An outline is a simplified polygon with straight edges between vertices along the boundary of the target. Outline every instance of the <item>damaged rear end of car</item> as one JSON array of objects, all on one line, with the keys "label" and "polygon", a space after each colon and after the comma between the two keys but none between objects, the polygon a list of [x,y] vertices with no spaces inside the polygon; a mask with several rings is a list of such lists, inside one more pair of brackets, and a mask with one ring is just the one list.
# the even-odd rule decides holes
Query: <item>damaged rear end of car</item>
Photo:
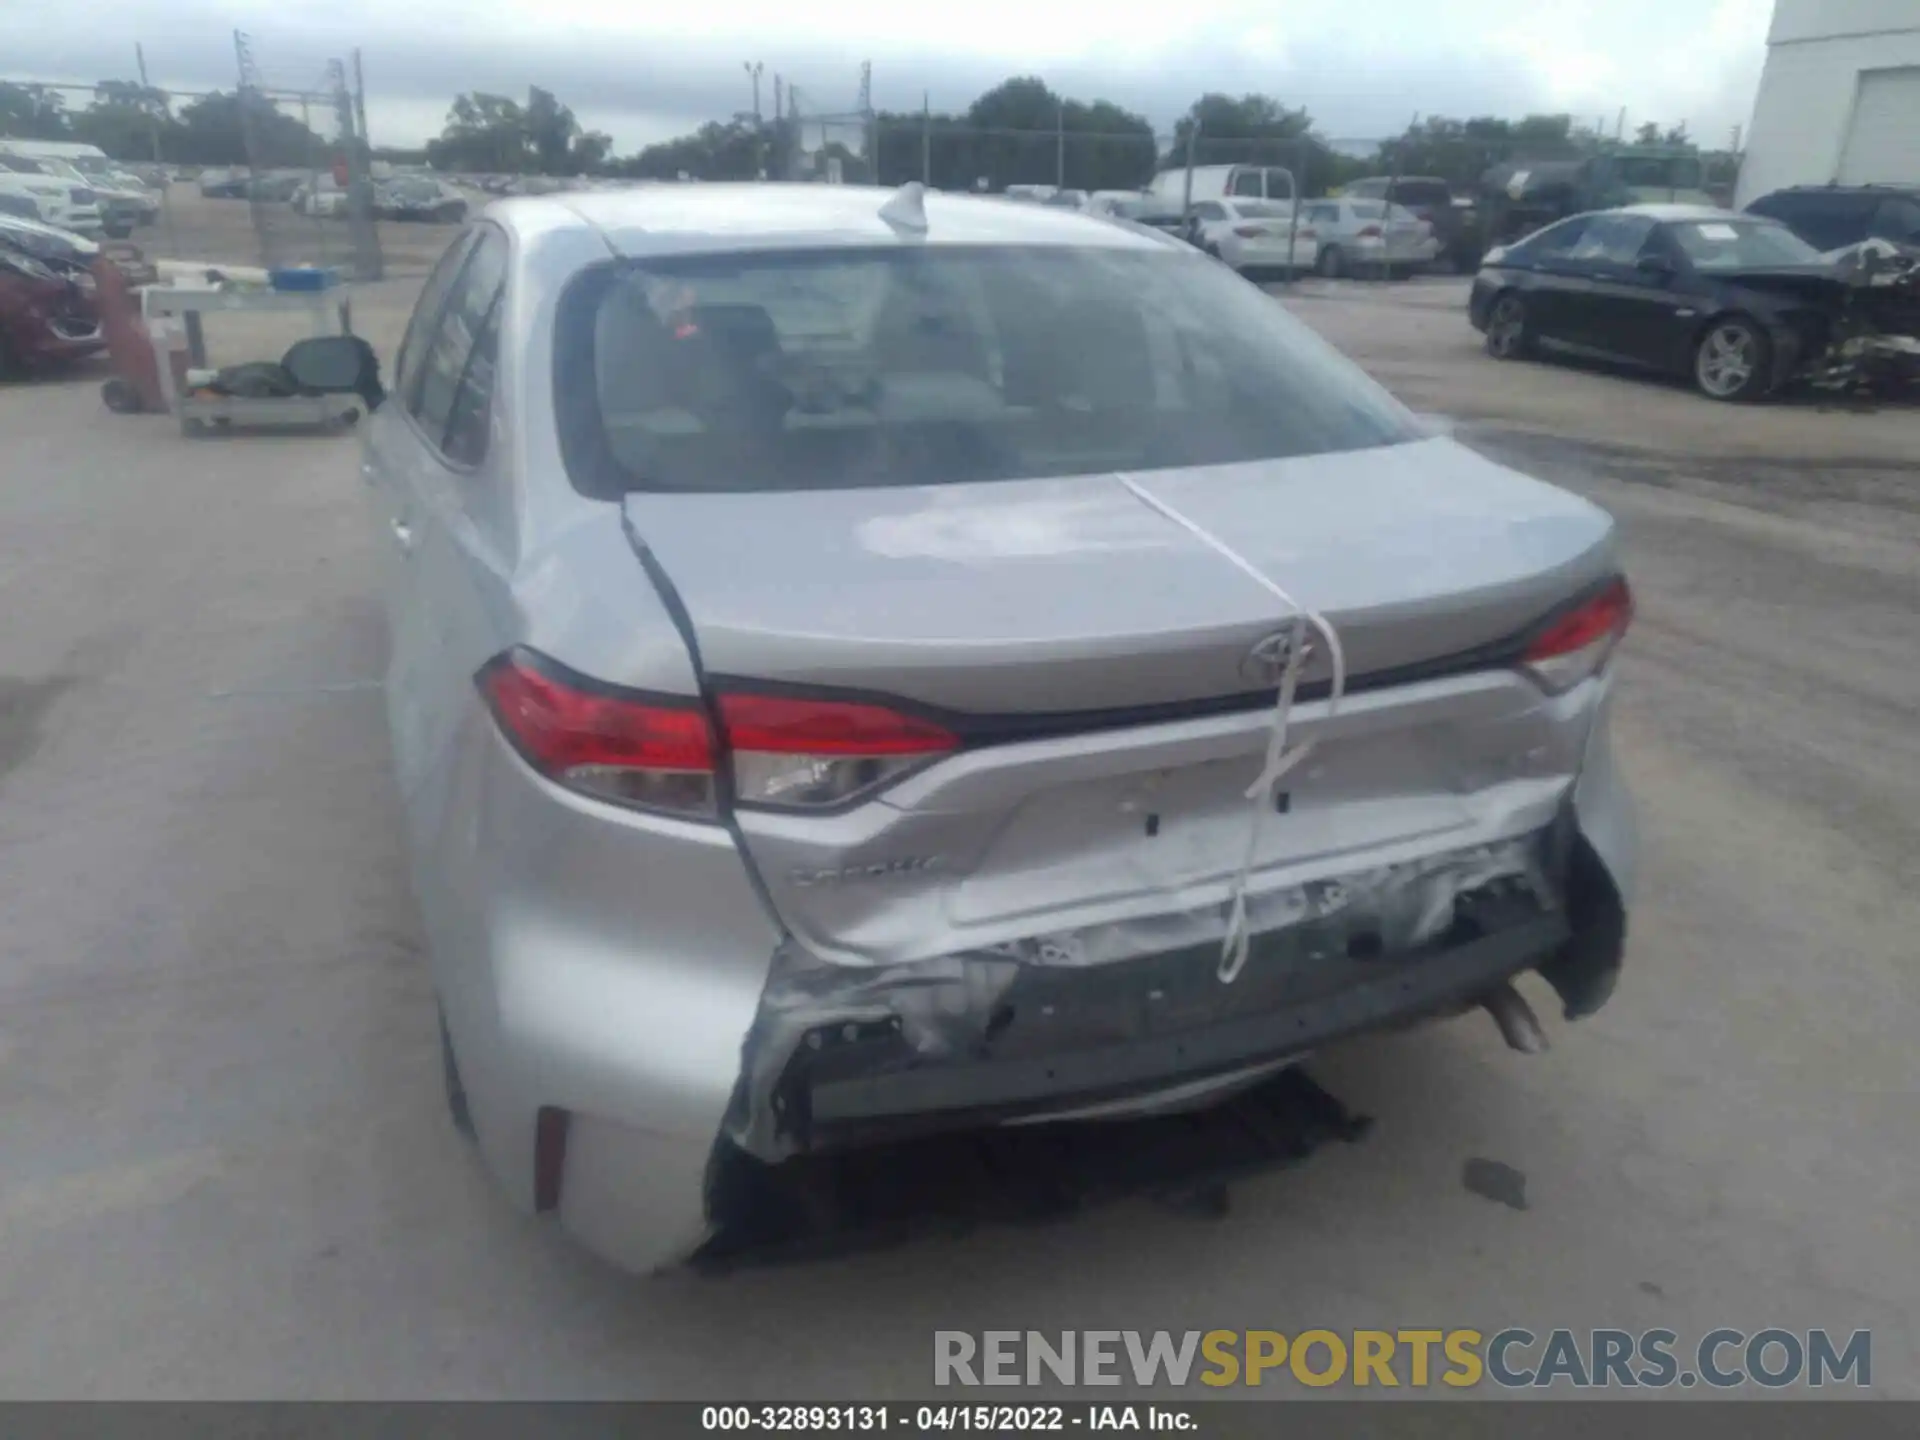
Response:
[{"label": "damaged rear end of car", "polygon": [[[1510,982],[1538,972],[1574,1019],[1604,1005],[1620,972],[1634,849],[1631,811],[1607,742],[1613,656],[1633,614],[1610,519],[1595,507],[1438,438],[1277,307],[1249,314],[1242,287],[1198,256],[1094,222],[980,206],[982,236],[920,244],[869,235],[625,255],[579,268],[515,362],[552,365],[552,438],[577,501],[512,581],[505,625],[429,775],[402,770],[428,921],[436,949],[470,956],[447,1016],[482,1150],[518,1197],[615,1262],[644,1270],[684,1257],[733,1221],[767,1175],[930,1135],[1154,1116],[1221,1104],[1333,1041],[1486,1006],[1519,1049],[1540,1038]],[[390,693],[396,731],[431,724]]]}]

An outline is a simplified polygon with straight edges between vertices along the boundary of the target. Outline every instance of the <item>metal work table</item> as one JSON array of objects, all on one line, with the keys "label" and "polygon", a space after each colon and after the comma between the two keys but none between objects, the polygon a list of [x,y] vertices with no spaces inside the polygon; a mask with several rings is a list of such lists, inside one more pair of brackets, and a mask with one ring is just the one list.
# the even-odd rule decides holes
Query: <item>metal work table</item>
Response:
[{"label": "metal work table", "polygon": [[[148,286],[142,292],[143,319],[181,318],[185,325],[189,369],[207,369],[203,316],[220,313],[270,313],[305,314],[311,318],[313,335],[352,334],[350,295],[343,285],[315,291],[283,291],[264,288],[207,288]],[[338,426],[350,420],[362,406],[354,395],[197,398],[179,393],[168,355],[162,352],[158,368],[162,392],[169,410],[178,418],[183,435],[196,435],[215,422],[231,424]]]}]

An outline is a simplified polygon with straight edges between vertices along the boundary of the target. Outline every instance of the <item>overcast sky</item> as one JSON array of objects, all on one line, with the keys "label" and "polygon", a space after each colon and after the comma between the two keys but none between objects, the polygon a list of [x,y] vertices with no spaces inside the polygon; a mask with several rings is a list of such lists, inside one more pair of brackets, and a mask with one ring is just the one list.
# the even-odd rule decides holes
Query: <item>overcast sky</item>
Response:
[{"label": "overcast sky", "polygon": [[329,57],[363,50],[372,137],[379,144],[416,144],[438,131],[453,93],[476,88],[521,95],[530,83],[553,89],[587,125],[611,132],[621,152],[752,106],[746,60],[763,62],[763,105],[771,110],[773,74],[784,74],[817,111],[853,108],[862,58],[872,59],[875,104],[885,109],[917,109],[926,90],[936,108],[957,108],[1008,74],[1037,74],[1071,97],[1111,99],[1144,113],[1163,131],[1201,91],[1260,91],[1308,108],[1327,137],[1365,140],[1398,132],[1416,112],[1459,116],[1568,110],[1585,119],[1687,121],[1697,139],[1718,144],[1749,117],[1772,0],[1377,0],[1343,4],[1200,0],[1129,6],[1110,0],[808,0],[737,0],[658,4],[632,0],[342,0],[302,6],[247,0],[69,0],[46,6],[0,0],[0,75],[83,81],[134,74],[133,42],[143,42],[153,82],[182,90],[233,87],[232,28],[248,30],[268,84],[303,86],[317,82]]}]

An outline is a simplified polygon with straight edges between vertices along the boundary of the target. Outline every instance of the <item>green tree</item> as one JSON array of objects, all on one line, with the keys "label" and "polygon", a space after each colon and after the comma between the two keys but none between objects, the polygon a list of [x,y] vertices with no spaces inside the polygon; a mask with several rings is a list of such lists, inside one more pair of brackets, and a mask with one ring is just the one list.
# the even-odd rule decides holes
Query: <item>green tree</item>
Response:
[{"label": "green tree", "polygon": [[70,128],[63,97],[58,90],[39,84],[0,81],[0,135],[16,139],[61,140],[70,138]]},{"label": "green tree", "polygon": [[178,162],[218,166],[296,167],[316,163],[326,150],[325,142],[302,122],[279,110],[271,101],[252,93],[213,92],[180,108],[177,130],[170,132],[172,147],[167,157]]},{"label": "green tree", "polygon": [[163,158],[178,148],[178,123],[171,113],[169,96],[162,90],[125,81],[103,80],[97,84],[92,104],[71,116],[70,127],[75,140],[95,145],[115,158],[144,160],[153,159],[153,137],[156,130],[160,133]]},{"label": "green tree", "polygon": [[737,115],[727,122],[708,122],[693,133],[646,147],[632,157],[611,163],[611,172],[632,178],[675,179],[684,173],[690,178],[715,181],[753,179],[757,173],[763,154],[773,154],[767,136],[749,115]]}]

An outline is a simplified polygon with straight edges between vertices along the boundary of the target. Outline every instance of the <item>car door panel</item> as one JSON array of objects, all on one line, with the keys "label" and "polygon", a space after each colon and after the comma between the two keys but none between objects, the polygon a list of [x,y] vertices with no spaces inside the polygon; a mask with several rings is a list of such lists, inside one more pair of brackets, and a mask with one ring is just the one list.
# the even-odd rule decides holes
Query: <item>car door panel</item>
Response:
[{"label": "car door panel", "polygon": [[416,558],[419,540],[421,441],[410,410],[418,390],[422,351],[432,337],[449,294],[465,265],[474,240],[471,233],[459,237],[443,256],[423,290],[396,361],[392,394],[368,421],[360,470],[368,492],[370,529],[381,572],[388,621],[389,645],[385,692],[397,782],[404,796],[415,789],[423,752],[423,719],[428,697],[425,660],[434,645],[428,609],[420,603]]}]

